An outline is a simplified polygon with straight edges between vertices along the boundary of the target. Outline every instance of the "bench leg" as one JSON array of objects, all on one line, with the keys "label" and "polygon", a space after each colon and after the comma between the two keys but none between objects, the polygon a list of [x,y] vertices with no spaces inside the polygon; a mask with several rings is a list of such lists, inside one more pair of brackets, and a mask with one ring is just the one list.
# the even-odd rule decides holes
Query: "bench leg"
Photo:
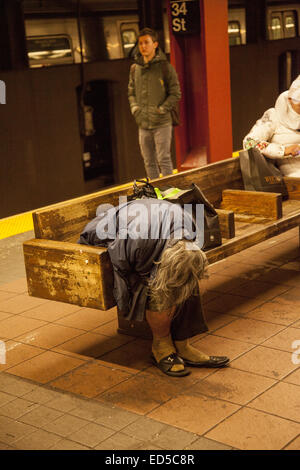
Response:
[{"label": "bench leg", "polygon": [[130,321],[126,320],[123,316],[119,314],[119,310],[118,313],[118,333],[127,335],[137,337],[144,339],[152,339],[152,333],[150,328],[149,325],[146,320],[142,322],[138,321]]}]

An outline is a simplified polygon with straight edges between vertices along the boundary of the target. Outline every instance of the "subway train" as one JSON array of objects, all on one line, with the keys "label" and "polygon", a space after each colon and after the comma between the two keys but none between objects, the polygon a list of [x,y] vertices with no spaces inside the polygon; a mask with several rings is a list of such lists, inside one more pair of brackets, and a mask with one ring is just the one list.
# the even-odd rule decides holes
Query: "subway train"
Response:
[{"label": "subway train", "polygon": [[[270,105],[271,99],[278,93],[288,88],[296,75],[300,73],[299,43],[300,27],[300,3],[279,1],[267,2],[265,9],[260,11],[264,26],[263,35],[255,42],[250,37],[251,24],[248,19],[246,5],[242,0],[228,0],[228,32],[230,49],[234,151],[238,149],[250,117],[257,115]],[[33,68],[102,61],[106,61],[106,69],[113,60],[130,60],[132,52],[136,44],[139,26],[137,1],[104,2],[100,0],[92,2],[87,2],[81,13],[74,10],[74,2],[55,2],[35,0],[24,1],[24,13],[28,60],[29,66]],[[81,118],[84,122],[85,142],[83,153],[83,164],[85,179],[93,178],[101,173],[104,161],[97,150],[97,132],[94,121],[92,92],[89,99],[85,101]],[[261,96],[258,100],[258,109],[253,109],[253,101],[250,89],[248,99],[242,92],[241,83],[248,78],[245,72],[251,61],[262,70],[265,59],[262,54],[258,52],[262,42],[268,55],[268,70],[260,71]],[[160,44],[168,55],[170,51],[169,31],[166,5],[164,1],[162,11],[162,31],[160,31]],[[98,97],[101,92],[98,88],[93,95]],[[270,88],[275,90],[270,95]],[[110,138],[107,133],[106,140]]]},{"label": "subway train", "polygon": [[[44,16],[36,18],[37,10],[27,9],[25,13],[25,24],[28,58],[30,67],[39,67],[64,64],[78,63],[82,61],[125,59],[129,56],[136,43],[139,27],[139,19],[136,11],[131,9],[126,13],[123,9],[119,12],[95,11],[93,16],[84,16],[80,18],[80,25],[76,17],[63,17],[61,11],[59,17],[52,11],[42,10]],[[246,33],[245,8],[230,8],[228,14],[229,45],[241,45],[246,44]],[[169,29],[166,9],[163,9],[163,24],[164,40],[163,48],[167,55],[170,51]],[[300,7],[297,7],[297,15],[300,14]],[[276,39],[280,34],[278,29]],[[98,44],[102,39],[102,46]],[[275,28],[279,28],[276,22]],[[91,29],[95,33],[91,35]]]},{"label": "subway train", "polygon": [[[136,42],[139,26],[139,20],[136,8],[135,2],[124,2],[123,9],[118,1],[120,13],[116,11],[95,9],[92,16],[82,16],[79,24],[76,17],[69,17],[72,10],[68,11],[48,9],[41,4],[40,8],[25,7],[25,26],[27,41],[27,50],[30,67],[38,67],[81,62],[82,58],[85,62],[89,61],[106,59],[110,60],[127,58]],[[266,40],[278,40],[286,38],[294,38],[299,36],[300,8],[299,2],[287,4],[276,4],[268,6],[266,10]],[[236,7],[237,2],[229,2],[228,17],[228,26],[229,46],[245,45],[247,41],[246,20],[246,9],[242,7]],[[166,9],[163,8],[164,49],[166,53],[170,52],[169,30]],[[92,13],[91,7],[87,12]],[[102,39],[102,46],[98,44]],[[124,11],[126,5],[128,12]]]}]

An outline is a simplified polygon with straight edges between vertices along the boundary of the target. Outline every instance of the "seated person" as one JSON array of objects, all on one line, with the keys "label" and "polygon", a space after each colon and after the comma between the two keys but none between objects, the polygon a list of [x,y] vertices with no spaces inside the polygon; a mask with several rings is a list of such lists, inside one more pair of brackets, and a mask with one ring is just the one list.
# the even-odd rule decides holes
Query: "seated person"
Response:
[{"label": "seated person", "polygon": [[243,141],[243,148],[246,150],[253,147],[258,148],[264,156],[276,160],[276,164],[283,175],[293,177],[300,177],[300,74],[295,81],[291,84],[290,89],[280,94],[276,101],[274,108],[268,109],[252,128]]},{"label": "seated person", "polygon": [[199,240],[191,216],[177,204],[151,198],[144,198],[121,204],[115,208],[106,204],[98,207],[97,217],[87,225],[81,234],[79,243],[107,247],[114,271],[114,294],[119,313],[129,320],[142,321],[146,319],[152,331],[153,336],[152,351],[154,364],[163,372],[170,376],[181,377],[190,373],[186,365],[198,367],[224,367],[229,361],[228,357],[208,356],[189,344],[189,338],[208,330],[203,315],[199,289],[199,280],[205,276],[207,261],[205,253],[199,248]]}]

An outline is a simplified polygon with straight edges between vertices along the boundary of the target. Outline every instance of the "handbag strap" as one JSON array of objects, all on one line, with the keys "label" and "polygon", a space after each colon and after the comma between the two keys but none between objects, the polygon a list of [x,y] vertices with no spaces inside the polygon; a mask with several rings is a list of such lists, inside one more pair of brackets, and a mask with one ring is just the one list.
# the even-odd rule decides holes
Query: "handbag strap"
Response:
[{"label": "handbag strap", "polygon": [[[153,185],[149,183],[149,179],[147,176],[146,180],[140,179],[138,179],[134,180],[133,189],[133,194],[131,198],[132,199],[138,199],[144,196],[147,197],[157,198]],[[139,186],[138,187],[137,182],[143,183],[143,186]]]}]

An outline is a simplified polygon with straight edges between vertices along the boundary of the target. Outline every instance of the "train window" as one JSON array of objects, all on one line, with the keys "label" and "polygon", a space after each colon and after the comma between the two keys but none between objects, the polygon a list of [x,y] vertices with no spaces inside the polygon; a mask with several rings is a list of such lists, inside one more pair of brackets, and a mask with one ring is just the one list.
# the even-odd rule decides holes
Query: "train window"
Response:
[{"label": "train window", "polygon": [[126,57],[128,57],[131,50],[135,45],[137,39],[137,35],[135,30],[133,29],[122,29],[121,32],[122,43],[124,55]]},{"label": "train window", "polygon": [[274,40],[279,39],[297,37],[297,11],[292,10],[278,11],[273,11],[269,13],[271,13],[271,19],[269,25],[269,39]]},{"label": "train window", "polygon": [[284,37],[296,37],[296,16],[295,12],[292,11],[288,11],[284,13]]},{"label": "train window", "polygon": [[279,16],[272,16],[271,21],[271,39],[275,40],[278,39],[282,39],[283,37],[283,30],[282,26],[281,15]]},{"label": "train window", "polygon": [[246,44],[246,12],[245,8],[238,8],[234,7],[234,8],[228,7],[228,29],[229,45],[232,46],[238,45],[242,45]]},{"label": "train window", "polygon": [[30,67],[39,67],[48,65],[72,63],[74,62],[71,40],[69,36],[34,36],[27,38],[27,50]]},{"label": "train window", "polygon": [[230,46],[235,45],[240,45],[241,43],[241,30],[239,21],[230,21],[229,20],[228,25],[229,44]]}]

